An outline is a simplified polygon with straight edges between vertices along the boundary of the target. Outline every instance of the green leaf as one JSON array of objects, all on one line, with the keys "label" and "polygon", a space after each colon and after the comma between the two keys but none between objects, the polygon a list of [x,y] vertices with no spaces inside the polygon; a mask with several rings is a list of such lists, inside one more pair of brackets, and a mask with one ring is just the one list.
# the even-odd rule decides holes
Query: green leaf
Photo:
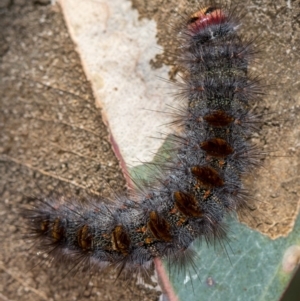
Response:
[{"label": "green leaf", "polygon": [[[285,274],[281,269],[283,255],[285,251],[289,246],[300,243],[300,218],[298,217],[294,230],[288,237],[272,240],[232,218],[228,219],[228,223],[230,234],[230,248],[225,246],[229,254],[230,262],[225,251],[219,253],[213,250],[213,247],[202,244],[196,248],[198,258],[196,261],[197,273],[191,269],[187,272],[177,273],[175,269],[171,267],[170,272],[170,279],[178,295],[180,300],[191,301],[223,300],[272,301],[279,299],[290,279],[290,275]],[[200,279],[196,278],[198,273]]]}]

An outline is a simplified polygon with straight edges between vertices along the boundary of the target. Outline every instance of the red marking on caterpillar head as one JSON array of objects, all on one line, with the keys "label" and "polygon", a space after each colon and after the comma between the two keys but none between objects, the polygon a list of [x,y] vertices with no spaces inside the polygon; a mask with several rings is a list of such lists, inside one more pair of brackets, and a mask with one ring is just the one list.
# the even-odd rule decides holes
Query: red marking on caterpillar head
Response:
[{"label": "red marking on caterpillar head", "polygon": [[224,23],[226,19],[226,15],[225,14],[220,8],[214,7],[207,7],[203,9],[202,9],[195,13],[191,16],[188,22],[188,29],[192,31],[194,33],[196,33],[211,25],[219,24]]}]

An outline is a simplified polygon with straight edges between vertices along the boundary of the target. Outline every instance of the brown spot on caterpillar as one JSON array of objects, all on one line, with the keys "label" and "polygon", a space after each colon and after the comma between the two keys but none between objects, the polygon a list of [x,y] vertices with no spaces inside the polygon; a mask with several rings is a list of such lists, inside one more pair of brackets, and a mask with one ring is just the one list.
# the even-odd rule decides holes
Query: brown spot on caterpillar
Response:
[{"label": "brown spot on caterpillar", "polygon": [[185,216],[192,217],[200,217],[202,216],[202,212],[198,206],[197,202],[194,196],[180,191],[176,191],[175,193],[174,191],[174,197],[175,203],[179,211],[185,215]]},{"label": "brown spot on caterpillar", "polygon": [[177,223],[176,222],[177,226],[181,226],[186,222],[187,218],[182,217],[182,219],[181,217]]},{"label": "brown spot on caterpillar", "polygon": [[177,210],[175,206],[173,209],[172,207],[172,211],[171,209],[170,214],[176,214],[177,212]]},{"label": "brown spot on caterpillar", "polygon": [[85,225],[79,229],[77,233],[77,240],[79,247],[83,249],[84,250],[90,250],[92,247],[92,236],[89,232],[89,228],[88,225]]},{"label": "brown spot on caterpillar", "polygon": [[220,168],[223,168],[226,162],[223,160],[218,160],[218,165],[219,163]]},{"label": "brown spot on caterpillar", "polygon": [[170,241],[172,240],[172,236],[170,232],[170,226],[166,220],[162,217],[158,215],[156,211],[151,211],[150,214],[150,219],[148,223],[148,226],[151,231],[153,234],[157,239],[166,241]]},{"label": "brown spot on caterpillar", "polygon": [[234,121],[234,118],[225,112],[221,110],[219,110],[214,112],[213,112],[210,114],[205,115],[203,118],[207,123],[215,127],[223,127],[227,126]]},{"label": "brown spot on caterpillar", "polygon": [[53,223],[52,232],[51,230],[51,235],[55,242],[57,242],[63,239],[64,235],[64,229],[61,225],[60,219],[58,218],[56,218]]},{"label": "brown spot on caterpillar", "polygon": [[49,229],[49,220],[43,220],[40,225],[40,230],[44,235]]},{"label": "brown spot on caterpillar", "polygon": [[210,196],[211,192],[210,190],[206,190],[204,194],[203,198],[206,199]]},{"label": "brown spot on caterpillar", "polygon": [[146,239],[145,237],[145,242],[146,244],[150,244],[153,243],[154,239],[149,237],[147,237]]},{"label": "brown spot on caterpillar", "polygon": [[147,227],[145,226],[142,227],[137,229],[136,228],[136,232],[141,233],[145,233],[147,231]]},{"label": "brown spot on caterpillar", "polygon": [[218,138],[212,138],[201,143],[201,147],[209,156],[218,157],[225,157],[233,153],[234,150],[233,149],[224,139]]},{"label": "brown spot on caterpillar", "polygon": [[125,255],[127,255],[129,250],[130,244],[131,243],[130,239],[123,226],[121,225],[117,225],[119,226],[116,226],[112,233],[111,238],[112,246],[113,250],[117,251]]},{"label": "brown spot on caterpillar", "polygon": [[213,168],[208,166],[195,166],[191,168],[191,170],[192,174],[204,185],[208,187],[220,187],[224,185],[224,181],[220,176],[217,171]]}]

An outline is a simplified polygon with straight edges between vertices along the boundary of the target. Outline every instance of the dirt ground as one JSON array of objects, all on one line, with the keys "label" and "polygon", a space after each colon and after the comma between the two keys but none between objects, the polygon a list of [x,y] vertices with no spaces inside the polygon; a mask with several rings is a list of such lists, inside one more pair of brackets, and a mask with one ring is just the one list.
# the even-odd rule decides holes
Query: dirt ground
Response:
[{"label": "dirt ground", "polygon": [[[0,219],[1,223],[0,278],[0,301],[30,300],[158,300],[158,292],[131,283],[115,282],[112,274],[90,278],[79,275],[62,279],[59,268],[37,265],[37,257],[21,237],[25,227],[19,216],[21,208],[27,205],[26,196],[44,195],[53,191],[68,191],[73,195],[84,196],[88,193],[109,196],[112,191],[124,192],[126,188],[124,179],[107,137],[108,132],[101,120],[101,113],[95,107],[90,85],[85,78],[78,55],[70,38],[58,6],[44,5],[48,1],[0,0],[0,100],[1,104],[0,121]],[[271,1],[261,4],[260,9],[253,8],[257,1],[245,1],[245,7],[249,7],[243,31],[247,37],[258,34],[265,53],[254,71],[262,74],[268,87],[264,103],[254,108],[267,117],[261,135],[254,140],[262,146],[267,155],[262,168],[246,181],[258,201],[255,219],[247,220],[250,225],[273,238],[288,234],[297,215],[300,190],[299,184],[300,165],[299,160],[300,131],[297,107],[300,103],[300,57],[299,53],[300,37],[299,17],[300,13],[300,1],[292,1],[293,9],[279,9]],[[158,40],[163,47],[172,48],[172,41],[166,21],[176,5],[183,10],[181,2],[160,0],[144,1],[133,0],[133,5],[142,17],[153,18],[158,22]],[[151,62],[158,68],[162,62],[172,63],[166,53]],[[282,5],[286,6],[286,1],[279,1]]]}]

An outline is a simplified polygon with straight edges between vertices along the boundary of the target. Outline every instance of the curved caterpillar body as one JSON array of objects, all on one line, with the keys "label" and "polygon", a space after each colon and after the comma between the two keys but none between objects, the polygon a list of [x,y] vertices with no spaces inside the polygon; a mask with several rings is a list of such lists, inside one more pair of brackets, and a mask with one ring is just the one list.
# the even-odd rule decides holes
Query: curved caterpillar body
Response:
[{"label": "curved caterpillar body", "polygon": [[186,115],[182,118],[183,128],[182,136],[174,135],[173,140],[176,145],[176,153],[171,161],[163,167],[155,185],[141,189],[111,205],[104,204],[102,200],[95,200],[83,203],[75,200],[55,199],[48,198],[42,200],[41,205],[26,212],[32,233],[39,241],[38,248],[63,261],[80,261],[91,266],[102,268],[109,266],[128,271],[136,270],[141,271],[149,266],[155,257],[181,260],[188,257],[191,244],[195,239],[203,239],[208,242],[223,238],[226,234],[224,222],[225,215],[247,206],[248,196],[241,182],[241,176],[259,163],[259,154],[249,140],[255,131],[256,118],[250,111],[252,103],[260,93],[257,79],[251,79],[247,72],[248,62],[253,52],[250,43],[242,40],[237,33],[238,24],[231,12],[216,6],[211,6],[199,10],[183,23],[179,36],[181,45],[178,63],[185,69],[185,76],[182,84],[182,94],[186,107]]}]

